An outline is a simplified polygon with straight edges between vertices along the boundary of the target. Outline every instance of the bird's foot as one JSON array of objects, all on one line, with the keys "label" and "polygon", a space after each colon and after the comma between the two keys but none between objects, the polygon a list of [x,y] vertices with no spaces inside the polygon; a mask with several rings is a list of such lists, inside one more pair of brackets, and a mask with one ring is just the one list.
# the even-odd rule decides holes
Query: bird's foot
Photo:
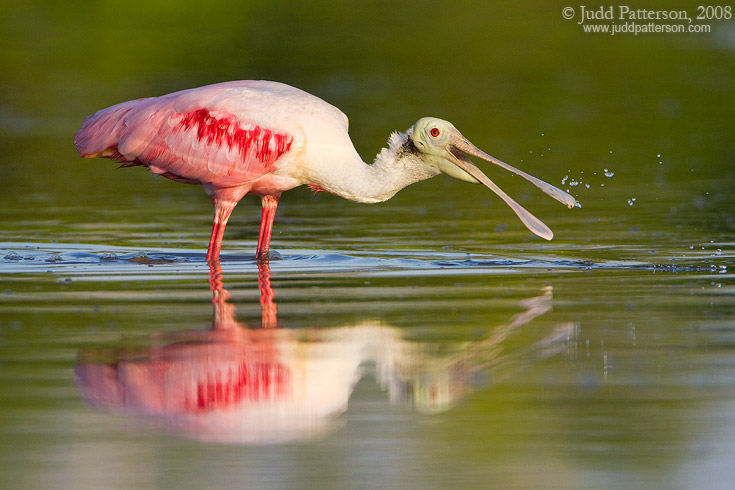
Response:
[{"label": "bird's foot", "polygon": [[278,252],[274,250],[268,250],[260,251],[256,253],[256,260],[259,262],[268,262],[272,260],[282,260],[283,256]]}]

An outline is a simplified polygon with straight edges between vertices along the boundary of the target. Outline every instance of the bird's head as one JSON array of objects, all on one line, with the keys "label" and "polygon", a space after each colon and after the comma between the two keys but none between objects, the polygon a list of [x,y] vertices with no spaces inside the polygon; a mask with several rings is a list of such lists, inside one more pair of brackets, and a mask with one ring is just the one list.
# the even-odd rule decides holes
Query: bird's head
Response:
[{"label": "bird's head", "polygon": [[473,183],[481,183],[495,192],[510,206],[529,230],[541,237],[550,240],[554,233],[543,223],[508,196],[481,171],[467,156],[473,156],[502,167],[528,180],[547,194],[571,208],[580,204],[569,194],[489,155],[478,148],[467,139],[448,121],[431,117],[425,117],[416,122],[407,133],[421,160],[425,163],[454,178]]}]

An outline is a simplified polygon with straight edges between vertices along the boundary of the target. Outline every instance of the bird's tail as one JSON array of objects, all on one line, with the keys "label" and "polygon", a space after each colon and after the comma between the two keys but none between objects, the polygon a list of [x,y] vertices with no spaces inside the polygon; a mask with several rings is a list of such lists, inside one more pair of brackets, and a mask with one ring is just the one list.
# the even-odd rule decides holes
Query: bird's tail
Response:
[{"label": "bird's tail", "polygon": [[104,157],[119,159],[120,155],[117,151],[118,142],[126,130],[124,122],[125,116],[145,99],[139,99],[118,104],[99,111],[87,117],[80,130],[75,134],[74,141],[78,152],[83,158]]}]

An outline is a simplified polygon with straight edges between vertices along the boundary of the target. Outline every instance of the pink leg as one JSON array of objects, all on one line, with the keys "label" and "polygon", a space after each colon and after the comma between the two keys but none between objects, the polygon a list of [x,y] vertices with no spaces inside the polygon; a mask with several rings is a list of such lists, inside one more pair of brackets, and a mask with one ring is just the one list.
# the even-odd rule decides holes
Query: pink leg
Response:
[{"label": "pink leg", "polygon": [[268,255],[273,223],[280,195],[267,195],[262,197],[262,212],[259,239],[256,254],[257,260],[268,260]]},{"label": "pink leg", "polygon": [[213,197],[214,209],[214,221],[206,259],[209,261],[219,260],[220,251],[226,225],[231,214],[238,202],[226,201],[221,201]]}]

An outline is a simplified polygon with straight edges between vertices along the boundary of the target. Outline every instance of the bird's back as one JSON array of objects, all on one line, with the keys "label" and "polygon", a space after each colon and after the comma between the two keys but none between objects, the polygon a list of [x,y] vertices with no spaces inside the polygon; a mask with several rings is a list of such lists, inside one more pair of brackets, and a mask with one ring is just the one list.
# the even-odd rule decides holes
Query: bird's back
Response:
[{"label": "bird's back", "polygon": [[296,88],[281,83],[264,81],[237,81],[216,84],[160,96],[124,102],[100,111],[88,117],[74,139],[81,156],[88,157],[100,156],[112,158],[126,165],[144,165],[153,172],[178,180],[228,187],[254,181],[282,166],[297,156],[304,157],[307,134],[316,126],[327,128],[333,133],[347,135],[347,119],[341,111],[320,99]]}]

